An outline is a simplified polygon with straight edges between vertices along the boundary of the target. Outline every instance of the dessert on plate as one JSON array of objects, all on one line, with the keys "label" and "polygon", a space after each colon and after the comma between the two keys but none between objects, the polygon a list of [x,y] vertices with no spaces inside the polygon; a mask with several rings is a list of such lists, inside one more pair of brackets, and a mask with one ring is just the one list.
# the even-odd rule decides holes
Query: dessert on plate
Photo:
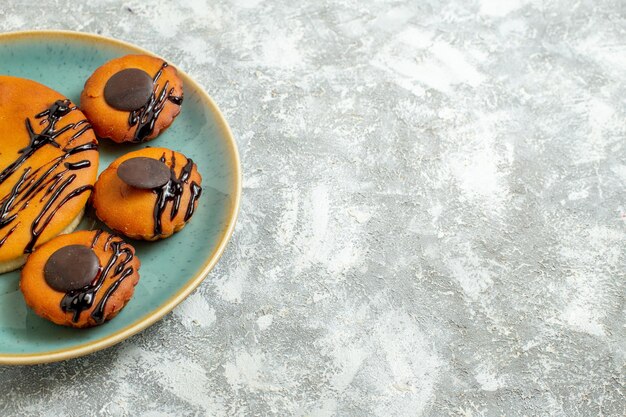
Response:
[{"label": "dessert on plate", "polygon": [[100,230],[95,231],[81,231],[59,236],[43,245],[29,257],[21,273],[20,287],[27,305],[38,315],[57,324],[79,328],[97,326],[115,317],[124,307],[133,295],[134,289],[139,280],[140,261],[135,255],[135,249],[118,236]]},{"label": "dessert on plate", "polygon": [[112,229],[133,239],[156,240],[168,237],[183,228],[193,215],[202,191],[201,185],[202,179],[194,162],[181,153],[165,148],[147,148],[128,153],[115,160],[99,177],[94,189],[93,204],[96,216]]},{"label": "dessert on plate", "polygon": [[78,225],[97,176],[98,164],[98,143],[89,123],[81,111],[69,100],[59,93],[45,86],[30,80],[0,75],[0,274],[18,268],[25,262],[26,256],[39,246],[61,233],[71,232]]},{"label": "dessert on plate", "polygon": [[[87,81],[81,96],[81,109],[52,89],[30,80],[0,75],[0,232],[0,273],[23,266],[19,285],[27,305],[38,315],[56,324],[78,328],[97,326],[115,317],[129,301],[139,280],[140,263],[135,251],[118,233],[132,238],[152,241],[169,237],[184,227],[194,214],[202,191],[202,178],[193,160],[178,152],[165,148],[147,148],[130,152],[118,158],[98,177],[98,136],[118,142],[142,142],[154,139],[170,125],[179,113],[183,98],[182,84],[175,69],[161,59],[145,55],[129,55],[110,61],[97,69]],[[72,232],[80,221],[90,196],[95,215],[115,232],[111,233],[101,230]]]},{"label": "dessert on plate", "polygon": [[103,138],[108,138],[118,143],[127,142],[137,143],[152,140],[169,127],[179,113],[183,98],[183,89],[182,80],[178,77],[176,69],[161,59],[146,55],[128,55],[109,61],[97,69],[86,82],[82,92],[80,105],[90,121],[97,136]]}]

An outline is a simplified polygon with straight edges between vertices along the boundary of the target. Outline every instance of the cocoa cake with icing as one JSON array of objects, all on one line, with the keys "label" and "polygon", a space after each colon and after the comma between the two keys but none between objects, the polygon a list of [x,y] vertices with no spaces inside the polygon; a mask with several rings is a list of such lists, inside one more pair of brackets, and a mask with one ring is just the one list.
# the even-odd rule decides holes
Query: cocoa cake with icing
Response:
[{"label": "cocoa cake with icing", "polygon": [[107,138],[119,143],[126,142],[138,143],[152,140],[169,127],[180,111],[180,107],[183,101],[183,81],[178,77],[176,69],[161,59],[146,55],[128,55],[110,61],[98,68],[86,82],[81,95],[81,107],[90,121],[98,137]]},{"label": "cocoa cake with icing", "polygon": [[116,160],[100,175],[94,189],[93,204],[96,216],[112,229],[131,238],[151,241],[168,237],[183,228],[193,215],[202,191],[201,185],[202,179],[194,162],[181,153],[165,148],[146,148],[125,154]]},{"label": "cocoa cake with icing", "polygon": [[24,263],[26,256],[42,244],[61,233],[71,231],[78,225],[97,176],[98,164],[98,143],[89,123],[81,111],[69,100],[59,93],[45,86],[30,80],[0,75],[0,273],[16,269]]},{"label": "cocoa cake with icing", "polygon": [[43,245],[29,257],[21,273],[20,287],[27,305],[38,315],[59,325],[81,328],[99,325],[113,318],[123,309],[134,293],[134,288],[139,280],[140,261],[135,255],[135,249],[118,236],[102,231],[81,231],[59,236]]}]

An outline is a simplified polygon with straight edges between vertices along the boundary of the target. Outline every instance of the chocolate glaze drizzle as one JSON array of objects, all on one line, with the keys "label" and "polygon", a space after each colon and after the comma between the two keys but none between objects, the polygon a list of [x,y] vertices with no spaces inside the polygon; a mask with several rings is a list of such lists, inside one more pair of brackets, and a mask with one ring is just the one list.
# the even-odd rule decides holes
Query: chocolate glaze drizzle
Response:
[{"label": "chocolate glaze drizzle", "polygon": [[159,91],[158,79],[161,77],[163,70],[169,65],[164,62],[160,69],[155,75],[153,79],[154,89],[148,102],[142,107],[136,110],[131,111],[129,115],[128,123],[131,127],[137,125],[132,142],[143,142],[154,130],[155,124],[167,101],[169,101],[179,106],[183,103],[183,96],[173,96],[174,88],[169,88],[169,81],[166,81],[162,89]]},{"label": "chocolate glaze drizzle", "polygon": [[3,245],[10,236],[17,228],[19,224],[19,221],[15,226],[8,231],[2,239],[0,239],[0,247]]},{"label": "chocolate glaze drizzle", "polygon": [[[80,289],[67,292],[62,299],[60,306],[62,311],[73,313],[72,321],[77,322],[82,312],[92,307],[99,291],[107,278],[116,280],[107,289],[102,297],[98,302],[90,315],[100,325],[104,320],[104,311],[106,304],[110,297],[126,278],[134,273],[134,268],[128,265],[134,257],[131,247],[120,238],[114,235],[110,235],[104,246],[105,251],[111,250],[111,256],[104,267],[101,266],[98,274],[92,283]],[[103,231],[98,229],[92,241],[91,248],[93,249]]]},{"label": "chocolate glaze drizzle", "polygon": [[[0,199],[0,230],[6,228],[16,220],[18,213],[28,207],[30,201],[41,193],[40,202],[47,200],[42,209],[31,225],[31,238],[23,253],[31,253],[38,239],[60,208],[70,200],[92,189],[91,185],[82,186],[75,189],[62,198],[63,191],[70,187],[77,174],[66,175],[70,171],[75,171],[89,167],[91,163],[87,160],[72,163],[64,161],[69,157],[79,153],[98,149],[97,143],[91,142],[73,147],[67,146],[91,128],[86,119],[73,123],[69,123],[61,128],[57,129],[57,124],[66,115],[77,109],[69,100],[57,100],[46,110],[35,115],[33,119],[41,119],[38,124],[45,127],[38,133],[34,131],[33,122],[27,117],[25,121],[25,126],[29,136],[29,144],[24,148],[18,151],[19,157],[0,172],[0,185],[14,174],[40,149],[46,146],[61,147],[57,140],[60,136],[71,129],[75,130],[82,126],[70,139],[62,150],[63,154],[34,170],[30,167],[25,167],[21,173],[19,178],[9,193]],[[4,244],[20,223],[16,223],[0,240],[0,248]],[[65,169],[55,172],[62,163]]]},{"label": "chocolate glaze drizzle", "polygon": [[[157,199],[153,213],[154,219],[154,234],[158,236],[162,233],[162,223],[161,218],[168,202],[173,201],[170,212],[170,220],[173,220],[178,213],[180,207],[180,203],[184,192],[184,184],[188,183],[194,164],[192,159],[188,159],[181,171],[180,176],[177,176],[175,171],[176,163],[175,153],[172,151],[170,171],[170,180],[163,186],[152,190],[157,195]],[[192,181],[190,188],[192,193],[186,212],[185,221],[189,219],[194,212],[196,200],[201,196],[202,189],[198,184]],[[159,160],[164,163],[167,161],[164,153]]]},{"label": "chocolate glaze drizzle", "polygon": [[195,210],[195,203],[201,195],[203,189],[193,180],[190,187],[191,193],[191,197],[190,202],[187,208],[186,213],[184,220],[187,221],[191,218]]}]

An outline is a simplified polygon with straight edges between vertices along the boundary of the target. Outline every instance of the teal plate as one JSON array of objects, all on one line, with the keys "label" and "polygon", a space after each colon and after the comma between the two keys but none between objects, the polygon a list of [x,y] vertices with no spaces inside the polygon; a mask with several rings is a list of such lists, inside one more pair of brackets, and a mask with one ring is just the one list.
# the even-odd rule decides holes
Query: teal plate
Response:
[{"label": "teal plate", "polygon": [[[169,129],[149,144],[179,151],[195,160],[203,179],[203,192],[196,212],[190,222],[182,231],[167,239],[154,243],[133,241],[141,261],[140,280],[133,297],[126,307],[115,319],[96,328],[80,330],[58,326],[40,318],[27,308],[18,287],[19,271],[0,275],[0,364],[31,364],[62,360],[87,354],[115,344],[153,324],[171,310],[196,288],[216,263],[232,233],[238,212],[241,189],[241,171],[236,145],[226,121],[215,104],[200,86],[178,68],[184,84],[184,102],[180,114]],[[53,31],[37,31],[0,34],[0,74],[29,78],[53,88],[77,103],[85,81],[95,69],[110,59],[133,53],[154,54],[127,43],[94,35],[73,32]],[[100,170],[105,169],[117,156],[148,145],[121,146],[101,141]],[[78,229],[89,229],[102,227],[88,214]]]}]

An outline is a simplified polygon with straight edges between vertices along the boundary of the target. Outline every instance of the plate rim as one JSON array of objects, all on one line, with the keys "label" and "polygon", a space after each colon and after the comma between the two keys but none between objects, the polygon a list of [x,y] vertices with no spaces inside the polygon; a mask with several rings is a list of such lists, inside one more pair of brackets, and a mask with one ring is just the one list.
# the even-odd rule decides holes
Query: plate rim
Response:
[{"label": "plate rim", "polygon": [[[227,227],[223,230],[216,248],[208,255],[202,266],[185,286],[150,313],[131,324],[109,335],[93,341],[71,347],[36,353],[20,353],[14,354],[0,353],[0,365],[29,365],[60,361],[83,356],[112,346],[140,332],[155,323],[172,310],[198,287],[218,261],[233,233],[239,212],[242,189],[242,172],[238,148],[229,125],[220,109],[203,87],[180,68],[176,67],[184,85],[190,85],[196,90],[209,109],[216,117],[217,126],[224,133],[232,164],[235,168],[233,183],[234,197],[228,214]],[[0,43],[23,39],[40,37],[77,40],[124,47],[133,52],[154,56],[166,60],[160,56],[143,48],[128,42],[92,33],[63,30],[30,30],[0,33]]]}]

